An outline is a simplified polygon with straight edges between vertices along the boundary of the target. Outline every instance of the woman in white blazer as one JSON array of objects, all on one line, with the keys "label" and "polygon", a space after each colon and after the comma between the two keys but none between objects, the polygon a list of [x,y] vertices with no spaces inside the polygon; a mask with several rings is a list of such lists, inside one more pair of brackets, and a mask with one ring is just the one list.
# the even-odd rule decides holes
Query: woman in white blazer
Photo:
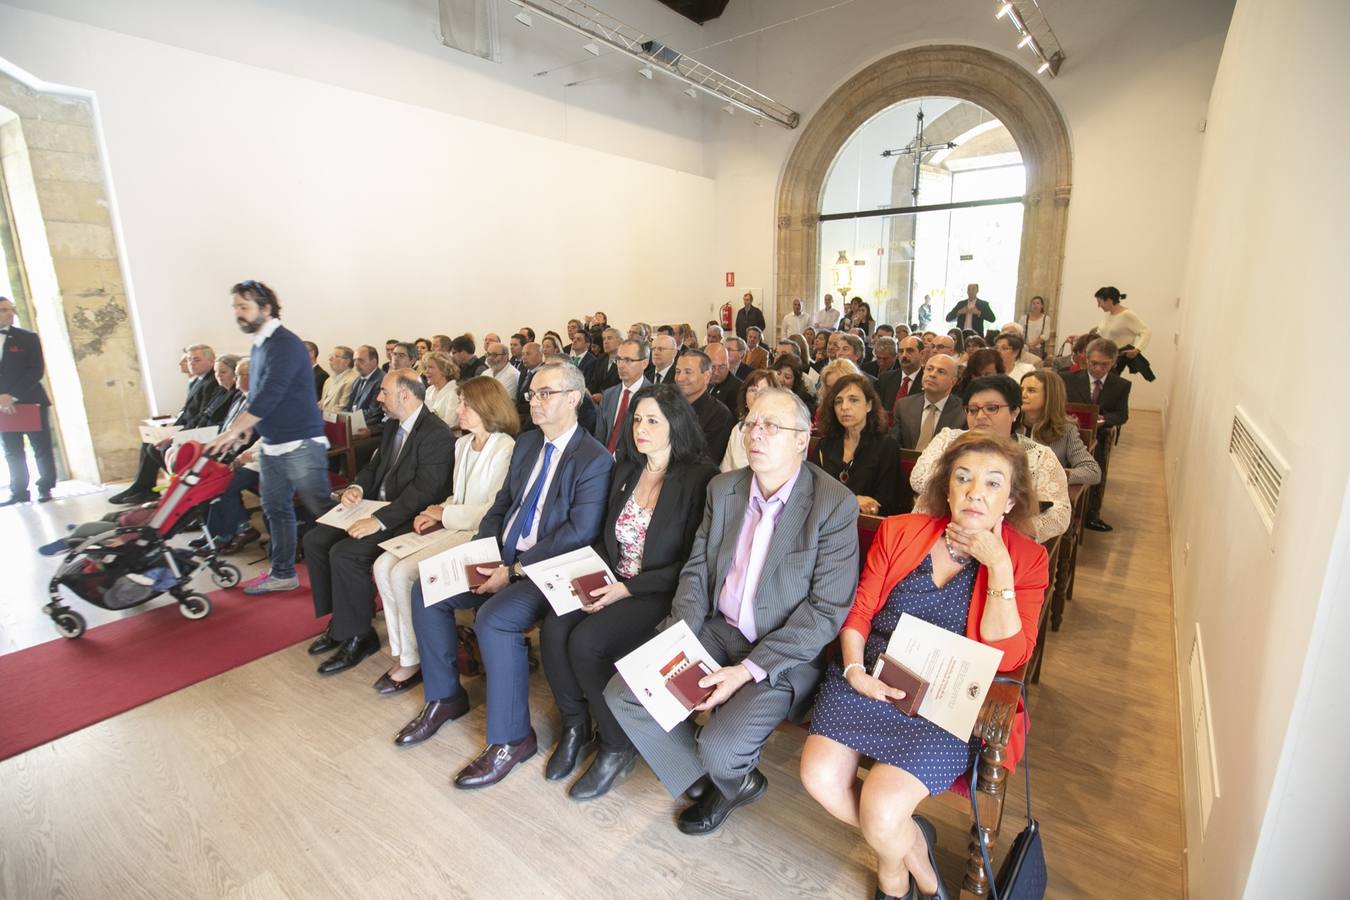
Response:
[{"label": "woman in white blazer", "polygon": [[471,539],[506,478],[520,421],[512,399],[500,381],[488,376],[478,376],[459,384],[458,426],[466,432],[456,441],[452,495],[441,504],[428,507],[413,522],[415,533],[433,535],[428,545],[401,559],[387,551],[374,562],[373,575],[383,602],[390,648],[395,664],[374,685],[381,695],[402,692],[421,682],[420,659],[411,616],[411,594],[419,578],[419,562]]}]

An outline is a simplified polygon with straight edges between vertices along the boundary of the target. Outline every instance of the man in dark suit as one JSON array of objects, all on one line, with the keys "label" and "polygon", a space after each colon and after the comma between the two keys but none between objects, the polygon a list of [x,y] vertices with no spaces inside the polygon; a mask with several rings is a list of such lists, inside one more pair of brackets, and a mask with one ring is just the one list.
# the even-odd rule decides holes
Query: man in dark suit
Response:
[{"label": "man in dark suit", "polygon": [[743,381],[755,370],[744,361],[747,348],[745,341],[738,337],[728,336],[722,342],[727,351],[729,372]]},{"label": "man in dark suit", "polygon": [[606,687],[606,701],[635,746],[673,797],[685,791],[693,802],[677,819],[680,831],[693,835],[709,834],[721,826],[734,808],[759,798],[768,784],[756,766],[764,743],[786,717],[801,718],[811,703],[823,666],[823,651],[837,635],[849,611],[858,581],[857,502],[847,488],[803,460],[810,436],[811,417],[804,404],[788,391],[771,387],[759,395],[746,421],[750,467],[716,476],[709,485],[707,511],[681,575],[665,628],[684,620],[721,668],[700,681],[715,690],[696,710],[716,710],[696,737],[694,723],[687,719],[667,733],[649,714],[618,675]]},{"label": "man in dark suit", "polygon": [[1098,407],[1098,438],[1093,452],[1102,473],[1101,481],[1090,488],[1084,525],[1089,529],[1100,532],[1113,531],[1112,527],[1099,517],[1107,477],[1110,449],[1118,430],[1128,419],[1131,382],[1114,373],[1113,369],[1119,354],[1118,346],[1108,339],[1098,338],[1087,346],[1087,363],[1085,369],[1064,375],[1067,402],[1071,403],[1094,404]]},{"label": "man in dark suit", "polygon": [[735,417],[726,406],[713,397],[708,389],[711,371],[711,362],[708,355],[698,350],[687,350],[676,362],[675,382],[691,405],[705,435],[711,462],[720,463],[725,453],[731,430],[735,424]]},{"label": "man in dark suit", "polygon": [[737,405],[740,391],[744,382],[730,371],[728,353],[721,342],[709,344],[705,351],[711,363],[709,393],[732,413],[733,419],[737,417]]},{"label": "man in dark suit", "polygon": [[302,342],[309,353],[315,382],[316,400],[322,398],[324,386],[329,377],[329,373],[318,364],[319,347],[314,343],[309,341]]},{"label": "man in dark suit", "polygon": [[344,407],[344,412],[362,411],[369,431],[376,431],[383,417],[383,409],[379,401],[379,394],[383,373],[378,363],[377,351],[371,345],[361,345],[356,350],[353,363],[358,376],[353,383],[348,400]]},{"label": "man in dark suit", "polygon": [[530,390],[533,378],[544,362],[543,353],[538,343],[530,341],[524,344],[522,350],[520,373],[516,395],[514,399],[522,430],[529,430],[535,427],[531,420],[529,403],[526,392]]},{"label": "man in dark suit", "polygon": [[962,331],[971,331],[981,335],[985,330],[984,323],[993,323],[996,317],[990,305],[985,301],[978,298],[979,284],[972,283],[967,286],[967,298],[956,305],[946,316],[946,321],[955,322]]},{"label": "man in dark suit", "polygon": [[[183,408],[172,424],[184,429],[190,429],[222,424],[228,403],[225,390],[215,375],[216,358],[213,349],[206,345],[198,344],[187,348],[188,371],[192,376]],[[160,471],[164,466],[164,452],[172,442],[167,439],[155,444],[142,444],[136,472],[131,486],[107,499],[112,504],[140,504],[155,500],[158,496],[153,490]]]},{"label": "man in dark suit", "polygon": [[628,340],[619,345],[617,367],[619,383],[604,390],[593,434],[613,456],[622,445],[622,431],[630,423],[635,393],[649,384],[644,375],[649,355],[649,349],[646,343],[640,340]]},{"label": "man in dark suit", "polygon": [[898,344],[893,336],[884,335],[874,338],[873,358],[865,362],[861,368],[863,372],[872,376],[877,379],[898,369]]},{"label": "man in dark suit", "polygon": [[582,372],[584,378],[589,382],[598,359],[590,350],[589,334],[583,329],[579,328],[573,334],[568,360]]},{"label": "man in dark suit", "polygon": [[894,418],[890,434],[903,449],[923,451],[935,435],[945,428],[966,429],[967,420],[962,399],[951,394],[957,380],[958,367],[954,358],[943,353],[930,358],[924,369],[922,389],[896,401]]},{"label": "man in dark suit", "polygon": [[762,334],[766,327],[765,319],[762,311],[753,305],[753,294],[747,291],[743,296],[743,306],[737,313],[735,321],[735,331],[738,337],[747,340],[747,332],[750,327],[758,327]]},{"label": "man in dark suit", "polygon": [[375,589],[371,577],[373,562],[384,552],[378,543],[411,530],[413,519],[427,507],[440,502],[450,493],[454,459],[454,439],[447,425],[424,407],[425,385],[412,369],[392,369],[383,379],[379,395],[388,422],[379,449],[341,496],[341,506],[354,507],[364,499],[385,501],[389,504],[343,529],[324,524],[315,525],[303,538],[316,616],[333,615],[324,634],[308,648],[312,656],[337,651],[317,668],[320,675],[348,670],[379,649],[380,641],[373,627]]},{"label": "man in dark suit", "polygon": [[882,407],[894,417],[894,409],[899,399],[920,393],[924,387],[922,383],[924,376],[923,343],[918,337],[910,336],[899,342],[898,347],[897,365],[890,370],[881,374],[876,384],[882,403]]},{"label": "man in dark suit", "polygon": [[50,431],[50,401],[41,382],[46,369],[40,340],[35,333],[14,325],[16,306],[10,298],[0,296],[0,415],[14,415],[17,403],[38,405],[39,430],[31,432],[3,432],[3,444],[10,476],[10,497],[0,507],[29,501],[29,474],[23,436],[27,434],[38,468],[38,501],[50,502],[56,479],[56,469]]},{"label": "man in dark suit", "polygon": [[592,544],[599,535],[607,501],[612,458],[593,436],[579,427],[575,411],[586,387],[579,371],[569,364],[547,363],[534,373],[529,402],[535,428],[517,438],[505,484],[480,524],[476,537],[496,539],[501,547],[501,564],[479,567],[486,580],[480,586],[427,607],[419,583],[413,590],[412,616],[420,650],[426,705],[399,733],[394,743],[405,746],[426,740],[445,722],[463,715],[469,708],[468,697],[458,680],[455,609],[478,608],[475,626],[487,678],[487,747],[454,778],[456,787],[467,789],[492,786],[537,751],[537,739],[530,722],[528,696],[528,653],[523,635],[542,618],[548,604],[539,588],[523,574],[522,565],[542,561]]},{"label": "man in dark suit", "polygon": [[466,334],[455,338],[451,343],[451,356],[460,371],[460,380],[466,380],[481,374],[487,367],[486,361],[475,355],[476,347],[474,340]]},{"label": "man in dark suit", "polygon": [[620,377],[617,359],[623,338],[617,329],[607,327],[603,330],[601,339],[602,355],[598,357],[587,381],[587,389],[598,403],[599,397],[609,388],[619,383]]},{"label": "man in dark suit", "polygon": [[675,371],[675,363],[679,350],[679,345],[673,335],[665,334],[657,334],[650,341],[651,361],[645,374],[646,379],[653,383],[674,383]]}]

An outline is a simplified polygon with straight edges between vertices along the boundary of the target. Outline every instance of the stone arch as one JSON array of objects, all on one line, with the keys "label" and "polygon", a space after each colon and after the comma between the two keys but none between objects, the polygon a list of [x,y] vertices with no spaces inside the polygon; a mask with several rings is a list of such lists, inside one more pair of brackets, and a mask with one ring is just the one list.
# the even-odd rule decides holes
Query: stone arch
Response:
[{"label": "stone arch", "polygon": [[780,181],[776,209],[775,310],[790,309],[793,298],[800,297],[814,305],[819,299],[818,227],[821,196],[831,163],[846,140],[874,115],[902,101],[927,96],[943,96],[967,100],[983,108],[1004,123],[1021,151],[1027,176],[1016,305],[1019,316],[1031,295],[1045,296],[1052,337],[1057,319],[1071,181],[1071,152],[1067,126],[1048,92],[1036,77],[1010,59],[980,48],[955,45],[930,45],[902,51],[871,64],[840,86],[807,122],[788,159]]}]

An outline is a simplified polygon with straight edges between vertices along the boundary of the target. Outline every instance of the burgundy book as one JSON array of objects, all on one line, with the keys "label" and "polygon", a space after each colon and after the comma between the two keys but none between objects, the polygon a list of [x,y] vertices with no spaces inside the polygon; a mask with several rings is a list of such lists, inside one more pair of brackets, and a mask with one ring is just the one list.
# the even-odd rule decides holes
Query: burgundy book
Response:
[{"label": "burgundy book", "polygon": [[472,589],[482,585],[491,576],[482,574],[478,571],[479,567],[499,566],[503,563],[499,560],[495,561],[488,561],[465,565],[466,572],[469,588]]},{"label": "burgundy book", "polygon": [[904,691],[906,695],[903,699],[891,701],[900,711],[909,716],[916,716],[928,687],[928,682],[903,664],[883,653],[879,658],[874,670],[874,676],[890,687]]},{"label": "burgundy book", "polygon": [[714,689],[699,687],[699,681],[711,672],[702,661],[690,662],[683,652],[660,671],[666,676],[666,687],[688,710],[692,710],[712,694]]},{"label": "burgundy book", "polygon": [[15,404],[14,412],[8,414],[0,413],[0,432],[12,432],[25,433],[38,432],[42,429],[39,408],[38,404]]},{"label": "burgundy book", "polygon": [[612,580],[607,572],[600,571],[573,578],[570,583],[573,591],[582,604],[588,606],[597,599],[589,593],[612,583]]}]

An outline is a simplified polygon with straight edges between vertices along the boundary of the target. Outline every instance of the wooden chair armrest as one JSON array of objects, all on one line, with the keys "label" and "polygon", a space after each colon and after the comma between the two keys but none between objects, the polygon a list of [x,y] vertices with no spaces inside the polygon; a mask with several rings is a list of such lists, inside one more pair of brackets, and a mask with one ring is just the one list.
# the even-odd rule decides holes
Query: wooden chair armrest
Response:
[{"label": "wooden chair armrest", "polygon": [[[973,734],[989,744],[1006,747],[1011,735],[1020,696],[1019,685],[995,681],[991,686],[976,722]],[[1027,672],[1027,663],[1011,671],[999,673],[999,676],[1021,681],[1025,679]]]}]

